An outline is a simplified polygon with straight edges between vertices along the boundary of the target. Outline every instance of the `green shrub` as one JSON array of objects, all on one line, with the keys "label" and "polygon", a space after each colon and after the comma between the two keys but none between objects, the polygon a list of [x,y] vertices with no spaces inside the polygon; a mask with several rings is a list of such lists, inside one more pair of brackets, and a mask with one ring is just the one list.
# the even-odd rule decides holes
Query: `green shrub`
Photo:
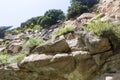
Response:
[{"label": "green shrub", "polygon": [[96,20],[96,21],[91,23],[82,29],[87,30],[88,30],[93,32],[99,36],[101,36],[103,33],[109,31],[107,30],[112,30],[115,34],[118,39],[120,39],[120,25],[111,24],[111,22],[106,22],[108,21],[104,22],[99,21],[101,20]]},{"label": "green shrub", "polygon": [[36,25],[32,28],[35,30],[37,30],[41,28],[41,26],[40,25]]},{"label": "green shrub", "polygon": [[13,27],[11,26],[0,26],[0,38],[4,38],[5,37],[5,33],[11,28]]},{"label": "green shrub", "polygon": [[0,62],[4,62],[3,63],[8,61],[10,58],[10,56],[6,54],[0,54]]},{"label": "green shrub", "polygon": [[19,53],[15,55],[10,57],[8,61],[10,63],[18,62],[19,61],[23,59],[26,55],[27,54]]},{"label": "green shrub", "polygon": [[59,22],[60,21],[64,20],[65,19],[65,15],[64,15],[63,11],[55,9],[50,9],[52,10],[46,11],[46,12],[42,18],[40,19],[41,21],[40,20],[40,25],[45,28],[51,27],[50,26],[55,24]]},{"label": "green shrub", "polygon": [[34,30],[30,28],[26,28],[26,30],[32,32]]},{"label": "green shrub", "polygon": [[104,31],[108,31],[109,29],[113,28],[113,25],[106,21],[107,22],[102,22],[99,20],[97,20],[89,24],[85,27],[82,29],[87,30],[88,30],[93,32],[99,36],[103,34]]},{"label": "green shrub", "polygon": [[72,3],[70,7],[68,8],[67,19],[67,20],[71,18],[76,18],[74,17],[78,16],[83,13],[88,11],[88,7],[84,5],[83,6],[80,2],[76,1],[77,2]]},{"label": "green shrub", "polygon": [[85,12],[88,12],[90,9],[92,7],[100,1],[98,0],[71,0],[71,5],[68,9],[67,17],[66,18],[67,20],[71,18],[75,18],[75,17],[80,15]]},{"label": "green shrub", "polygon": [[67,26],[69,25],[62,27],[61,26],[59,30],[54,33],[57,37],[58,36],[61,35],[70,31],[73,31],[73,27],[71,26]]},{"label": "green shrub", "polygon": [[33,47],[38,45],[44,43],[44,40],[35,38],[31,38],[26,42],[25,43],[23,46],[23,48],[22,52],[26,54],[28,54],[30,50],[30,48],[34,48]]},{"label": "green shrub", "polygon": [[71,3],[73,3],[77,1],[79,2],[83,5],[85,5],[89,8],[90,8],[94,5],[100,1],[98,0],[71,0]]},{"label": "green shrub", "polygon": [[27,55],[25,54],[19,53],[15,55],[12,56],[8,54],[4,54],[3,52],[0,52],[0,62],[5,63],[13,63],[21,60]]},{"label": "green shrub", "polygon": [[15,33],[20,33],[22,31],[15,29],[11,31]]},{"label": "green shrub", "polygon": [[120,26],[115,26],[114,28],[115,34],[120,40]]},{"label": "green shrub", "polygon": [[39,17],[33,17],[28,20],[25,22],[21,23],[21,27],[24,28],[24,27],[29,28],[33,28],[35,24],[36,26],[38,24],[38,20],[40,16],[41,17],[40,15]]}]

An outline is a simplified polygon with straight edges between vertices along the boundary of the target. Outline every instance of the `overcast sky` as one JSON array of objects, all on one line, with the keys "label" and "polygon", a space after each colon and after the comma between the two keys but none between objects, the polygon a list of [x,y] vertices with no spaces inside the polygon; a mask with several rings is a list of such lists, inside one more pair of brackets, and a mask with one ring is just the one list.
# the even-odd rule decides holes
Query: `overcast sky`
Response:
[{"label": "overcast sky", "polygon": [[14,25],[12,26],[16,27],[20,26],[21,22],[23,22],[32,17],[34,17],[42,15],[48,10],[51,9],[60,9],[64,11],[66,13],[67,10],[69,5],[70,5],[70,0],[0,0],[0,26],[9,26]]}]

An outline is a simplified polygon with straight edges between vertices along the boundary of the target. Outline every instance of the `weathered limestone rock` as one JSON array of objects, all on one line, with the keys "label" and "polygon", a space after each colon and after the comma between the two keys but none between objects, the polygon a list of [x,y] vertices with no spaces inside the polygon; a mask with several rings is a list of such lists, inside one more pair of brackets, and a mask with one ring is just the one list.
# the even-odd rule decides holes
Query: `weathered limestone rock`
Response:
[{"label": "weathered limestone rock", "polygon": [[119,16],[120,11],[120,7],[119,4],[120,6],[120,1],[118,0],[103,0],[100,2],[102,3],[98,5],[97,9],[100,13],[104,13],[107,18],[104,17],[104,20],[112,20],[112,21],[116,20],[120,20],[120,14]]},{"label": "weathered limestone rock", "polygon": [[[76,67],[75,72],[77,71],[77,74],[75,75],[81,75],[76,79],[80,80],[92,80],[93,77],[96,76],[96,72],[98,68],[98,67],[95,62],[95,61],[92,57],[89,52],[83,51],[76,51],[78,52],[74,52],[72,53],[75,59],[76,63]],[[70,74],[76,74],[74,72]],[[73,80],[72,78],[71,80]],[[79,78],[80,76],[80,79]]]},{"label": "weathered limestone rock", "polygon": [[69,46],[65,40],[63,38],[62,40],[58,40],[52,43],[50,41],[49,43],[38,46],[34,49],[33,48],[32,53],[40,53],[38,54],[45,53],[50,53],[55,54],[53,53],[57,53],[61,52],[59,53],[69,52],[70,50]]},{"label": "weathered limestone rock", "polygon": [[92,32],[88,32],[87,34],[86,32],[84,36],[83,36],[85,43],[86,47],[87,47],[91,54],[96,54],[97,53],[104,52],[111,49],[111,47],[108,39],[106,38],[101,38],[97,36],[93,33]]},{"label": "weathered limestone rock", "polygon": [[70,40],[76,38],[76,34],[75,34],[71,32],[69,33],[68,33],[64,35],[65,39]]},{"label": "weathered limestone rock", "polygon": [[84,13],[78,17],[77,20],[80,21],[82,19],[90,19],[96,16],[96,14],[92,13]]},{"label": "weathered limestone rock", "polygon": [[70,48],[77,47],[78,41],[77,37],[76,39],[66,40]]},{"label": "weathered limestone rock", "polygon": [[96,64],[100,66],[104,64],[106,61],[108,56],[109,57],[113,55],[113,52],[112,51],[108,51],[108,52],[101,53],[94,55],[93,56],[94,61],[95,59]]},{"label": "weathered limestone rock", "polygon": [[6,48],[4,46],[0,46],[0,51],[2,51]]},{"label": "weathered limestone rock", "polygon": [[[75,69],[74,58],[71,56],[67,54],[56,54],[55,56],[42,54],[38,55],[40,54],[34,54],[32,55],[31,55],[23,59],[19,65],[20,69],[21,69],[33,72],[40,73],[41,75],[41,73],[43,74],[43,78],[47,77],[49,77],[49,79],[56,78],[54,77],[60,76],[64,78],[64,75],[66,75],[73,71]],[[57,78],[58,80],[60,79],[58,78]],[[43,80],[45,79],[41,79]]]},{"label": "weathered limestone rock", "polygon": [[7,40],[12,40],[19,39],[25,34],[21,33],[20,34],[12,35],[5,36],[6,41]]},{"label": "weathered limestone rock", "polygon": [[7,48],[9,51],[13,53],[17,53],[21,51],[22,47],[21,45],[23,44],[21,42],[16,40],[17,41],[13,41],[8,44]]}]

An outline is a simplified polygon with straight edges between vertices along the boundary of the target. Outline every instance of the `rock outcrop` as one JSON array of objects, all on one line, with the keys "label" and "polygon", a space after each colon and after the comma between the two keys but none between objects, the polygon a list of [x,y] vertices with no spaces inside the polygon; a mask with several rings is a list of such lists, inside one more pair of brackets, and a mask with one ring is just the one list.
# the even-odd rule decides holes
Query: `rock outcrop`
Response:
[{"label": "rock outcrop", "polygon": [[[3,74],[4,72],[4,75],[0,76],[0,79],[5,80],[9,78],[9,80],[13,80],[11,79],[18,80],[42,80],[92,80],[104,73],[109,71],[110,72],[114,71],[115,73],[119,68],[118,64],[119,62],[119,54],[114,55],[114,54],[112,51],[110,43],[108,39],[106,38],[101,38],[97,36],[93,33],[91,32],[82,31],[74,33],[78,35],[78,38],[70,39],[68,41],[64,39],[55,41],[56,42],[50,43],[47,42],[41,45],[37,46],[32,51],[29,55],[15,65],[9,65],[3,66],[3,67],[0,72],[0,74]],[[77,47],[78,49],[79,50],[72,49],[73,47]],[[116,61],[117,63],[117,64],[113,62]],[[17,65],[18,67],[18,68],[16,67]],[[72,42],[75,41],[77,42]],[[117,56],[118,58],[115,57]]]},{"label": "rock outcrop", "polygon": [[70,49],[67,42],[63,39],[61,40],[60,40],[53,42],[48,42],[45,44],[38,46],[34,49],[33,48],[32,53],[40,53],[38,54],[43,53],[52,53],[52,54],[56,53],[60,53],[67,52],[65,53],[70,52]]},{"label": "rock outcrop", "polygon": [[[106,75],[108,74],[112,75],[111,80],[115,73],[115,76],[120,74],[120,45],[119,47],[120,41],[116,38],[115,33],[109,30],[104,32],[103,35],[99,36],[94,33],[90,31],[85,31],[84,32],[83,27],[91,22],[96,19],[99,18],[104,21],[107,20],[109,21],[109,19],[112,21],[119,21],[119,15],[120,1],[118,0],[104,0],[99,4],[97,6],[98,11],[99,9],[99,14],[97,15],[94,13],[84,13],[74,20],[70,20],[63,23],[66,25],[71,25],[75,29],[71,32],[69,32],[53,38],[51,35],[52,35],[54,31],[58,30],[60,28],[56,25],[54,25],[53,28],[47,29],[43,29],[36,31],[32,32],[28,32],[16,35],[10,35],[4,39],[9,40],[11,40],[6,49],[10,52],[13,53],[18,53],[21,51],[23,43],[24,42],[26,41],[31,37],[45,40],[46,42],[42,44],[36,45],[30,49],[29,53],[21,60],[15,63],[1,63],[0,66],[0,80],[104,80],[109,79],[105,77],[110,75]],[[4,49],[4,45],[0,50],[2,51]],[[22,39],[23,41],[22,43],[21,41]]]}]

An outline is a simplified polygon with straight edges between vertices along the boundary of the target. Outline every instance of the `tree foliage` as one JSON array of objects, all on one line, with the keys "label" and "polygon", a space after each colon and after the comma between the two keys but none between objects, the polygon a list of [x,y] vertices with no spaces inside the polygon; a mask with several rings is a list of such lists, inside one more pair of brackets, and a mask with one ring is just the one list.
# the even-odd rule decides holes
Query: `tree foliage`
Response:
[{"label": "tree foliage", "polygon": [[0,27],[0,38],[4,38],[5,34],[5,32],[11,28],[13,26],[4,26]]},{"label": "tree foliage", "polygon": [[44,27],[48,27],[59,22],[60,21],[64,20],[65,19],[65,15],[64,15],[63,11],[54,9],[47,11],[42,18],[40,24]]},{"label": "tree foliage", "polygon": [[67,18],[68,19],[76,17],[76,16],[88,11],[91,7],[94,7],[92,6],[99,2],[99,0],[71,0],[71,5],[68,9]]},{"label": "tree foliage", "polygon": [[90,8],[95,4],[99,2],[99,0],[71,0],[71,3],[73,3],[77,1],[81,3],[81,5],[85,5],[89,8]]},{"label": "tree foliage", "polygon": [[63,11],[62,11],[58,9],[53,9],[46,11],[46,13],[42,16],[40,16],[32,18],[21,24],[21,27],[33,28],[35,25],[40,25],[45,28],[46,27],[50,27],[50,26],[55,24],[59,22],[60,21],[61,21],[65,19],[65,15],[64,15]]},{"label": "tree foliage", "polygon": [[33,26],[38,24],[38,19],[41,17],[34,17],[30,19],[25,22],[24,21],[21,25],[21,27],[27,27],[32,28]]},{"label": "tree foliage", "polygon": [[76,1],[74,3],[73,2],[69,8],[68,7],[67,19],[74,18],[76,16],[88,11],[88,7],[86,5],[82,5],[80,2]]}]

